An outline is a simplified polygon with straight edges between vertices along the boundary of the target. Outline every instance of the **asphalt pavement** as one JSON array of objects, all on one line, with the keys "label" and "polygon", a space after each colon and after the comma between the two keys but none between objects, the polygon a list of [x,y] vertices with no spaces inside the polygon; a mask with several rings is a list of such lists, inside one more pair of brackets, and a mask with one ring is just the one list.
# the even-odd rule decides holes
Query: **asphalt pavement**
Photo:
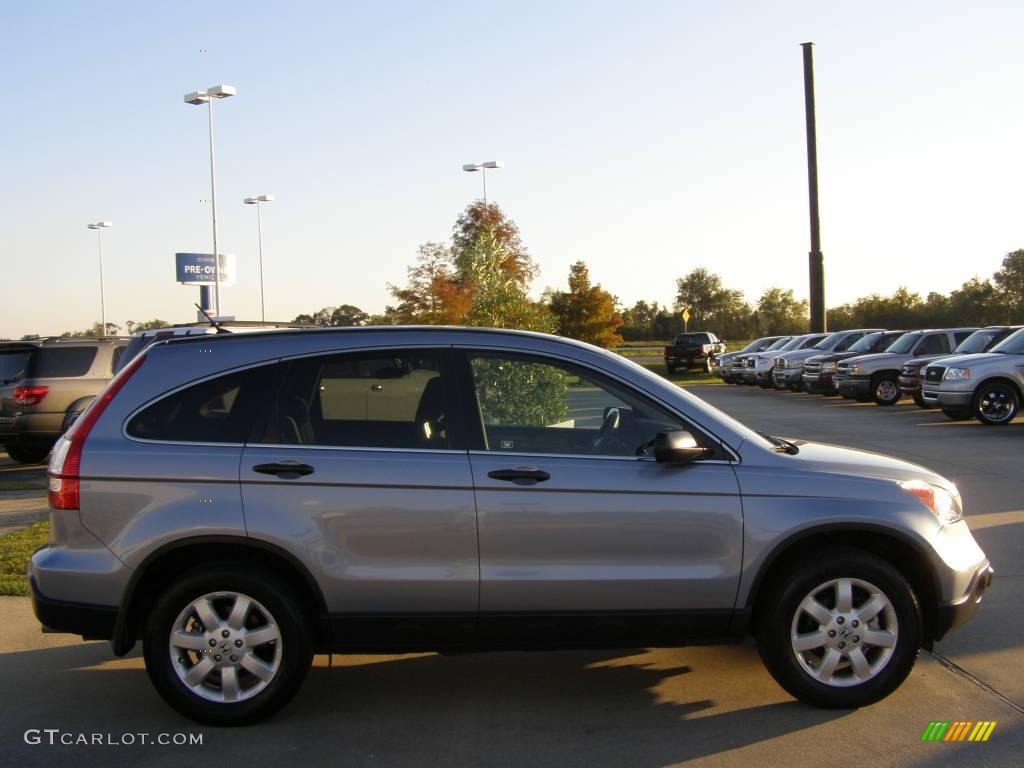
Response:
[{"label": "asphalt pavement", "polygon": [[[996,568],[996,579],[977,617],[921,658],[905,684],[884,702],[856,711],[814,709],[794,701],[765,673],[753,644],[609,652],[572,652],[375,656],[318,657],[305,687],[288,707],[268,722],[243,730],[198,726],[167,709],[149,684],[138,651],[124,660],[112,657],[108,644],[40,633],[26,598],[0,598],[0,766],[168,766],[180,764],[326,766],[660,766],[677,764],[719,766],[1024,766],[1024,617],[1019,609],[1024,541],[1024,422],[997,429],[949,421],[911,406],[887,408],[750,388],[702,386],[690,390],[758,429],[786,436],[840,443],[896,455],[933,468],[953,478],[961,488],[969,521]],[[923,731],[933,721],[996,721],[987,743],[921,742]],[[163,734],[200,735],[203,745],[141,745],[140,733],[155,741]],[[120,744],[59,744],[96,738]]]}]

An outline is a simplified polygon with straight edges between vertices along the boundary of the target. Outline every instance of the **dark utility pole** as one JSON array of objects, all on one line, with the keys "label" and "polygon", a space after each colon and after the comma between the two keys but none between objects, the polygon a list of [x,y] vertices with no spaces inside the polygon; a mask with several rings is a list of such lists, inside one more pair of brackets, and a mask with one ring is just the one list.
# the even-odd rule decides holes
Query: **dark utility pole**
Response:
[{"label": "dark utility pole", "polygon": [[802,43],[804,78],[807,150],[811,249],[809,253],[810,311],[810,332],[826,332],[826,321],[823,254],[821,250],[818,193],[818,182],[813,61],[813,42]]}]

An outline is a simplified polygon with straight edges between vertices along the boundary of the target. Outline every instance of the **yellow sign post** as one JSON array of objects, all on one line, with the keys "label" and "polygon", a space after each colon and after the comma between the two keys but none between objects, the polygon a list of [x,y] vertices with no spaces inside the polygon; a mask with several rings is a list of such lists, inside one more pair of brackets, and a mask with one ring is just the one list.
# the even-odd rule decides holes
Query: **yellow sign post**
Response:
[{"label": "yellow sign post", "polygon": [[682,317],[684,322],[684,332],[687,332],[688,322],[690,318],[690,313],[688,308],[684,308],[682,313]]}]

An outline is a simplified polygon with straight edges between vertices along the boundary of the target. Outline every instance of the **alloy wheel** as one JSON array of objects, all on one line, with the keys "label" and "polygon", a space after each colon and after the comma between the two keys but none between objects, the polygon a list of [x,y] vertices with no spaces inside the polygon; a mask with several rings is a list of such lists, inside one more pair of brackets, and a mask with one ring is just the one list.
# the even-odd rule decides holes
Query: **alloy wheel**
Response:
[{"label": "alloy wheel", "polygon": [[270,612],[259,602],[244,594],[233,592],[213,592],[197,598],[181,611],[171,628],[169,647],[172,666],[181,682],[197,696],[210,701],[225,703],[248,700],[263,691],[275,678],[281,665],[282,653],[281,631]]},{"label": "alloy wheel", "polygon": [[859,685],[876,677],[890,661],[898,640],[899,628],[895,609],[891,601],[879,588],[864,580],[852,578],[838,578],[821,584],[810,591],[799,604],[792,620],[790,638],[792,651],[803,670],[818,682],[834,687],[847,687]]}]

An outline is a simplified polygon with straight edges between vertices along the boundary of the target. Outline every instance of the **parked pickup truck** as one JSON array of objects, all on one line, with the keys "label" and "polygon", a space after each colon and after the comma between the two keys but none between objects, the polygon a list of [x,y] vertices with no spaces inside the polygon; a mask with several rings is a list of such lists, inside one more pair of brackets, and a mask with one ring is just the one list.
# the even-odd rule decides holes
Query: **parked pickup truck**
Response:
[{"label": "parked pickup truck", "polygon": [[839,394],[833,379],[839,361],[851,357],[882,352],[906,332],[898,329],[897,331],[881,331],[868,334],[855,343],[846,351],[821,354],[809,358],[805,361],[802,377],[804,390],[809,393],[818,393],[828,396]]},{"label": "parked pickup truck", "polygon": [[711,373],[713,368],[715,357],[720,354],[724,354],[727,350],[725,343],[719,340],[715,334],[708,332],[693,332],[678,335],[671,346],[666,346],[664,350],[664,359],[667,370],[671,374],[681,369],[685,370],[694,367],[700,367]]},{"label": "parked pickup truck", "polygon": [[947,417],[956,420],[968,419],[973,416],[985,425],[1004,425],[1012,421],[1019,411],[1024,394],[1024,328],[1017,331],[992,348],[990,352],[943,358],[932,363],[925,370],[922,396],[926,402],[936,403]]},{"label": "parked pickup truck", "polygon": [[[925,367],[941,358],[949,357],[949,355],[933,355],[909,360],[901,368],[898,383],[902,395],[912,397],[917,406],[924,409],[937,407],[937,402],[925,402],[922,392],[922,380]],[[978,330],[972,334],[952,351],[951,355],[963,355],[987,352],[1022,326],[989,326]]]}]

